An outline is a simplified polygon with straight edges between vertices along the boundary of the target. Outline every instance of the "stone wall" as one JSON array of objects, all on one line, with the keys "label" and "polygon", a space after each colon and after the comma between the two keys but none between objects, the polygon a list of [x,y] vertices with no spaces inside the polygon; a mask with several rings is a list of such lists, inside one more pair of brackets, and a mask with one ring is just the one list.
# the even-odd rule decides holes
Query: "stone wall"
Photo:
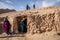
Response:
[{"label": "stone wall", "polygon": [[[33,10],[25,10],[25,11],[20,11],[20,12],[10,12],[10,13],[0,14],[0,17],[4,18],[3,17],[5,17],[8,16],[8,19],[11,25],[11,31],[15,33],[20,33],[18,32],[18,24],[17,24],[19,22],[19,20],[22,20],[22,19],[27,19],[27,32],[24,37],[26,37],[26,39],[23,40],[60,40],[60,7],[48,7],[49,8],[33,9]],[[20,40],[21,38],[19,38],[17,37],[17,38],[16,37],[11,38],[12,40],[15,38],[16,40]],[[1,31],[2,29],[0,29],[0,34],[2,31]],[[11,40],[7,38],[7,40]],[[1,40],[5,40],[5,39],[1,39]],[[17,34],[15,35],[18,36]],[[34,35],[32,35],[33,33]],[[3,36],[4,36],[2,33]],[[21,18],[23,18],[21,19]],[[1,27],[1,26],[0,26]],[[19,34],[20,35],[20,34]],[[58,35],[57,34],[58,34]],[[20,37],[20,36],[19,37]],[[17,38],[18,38],[18,39]],[[23,38],[22,38],[23,39]]]},{"label": "stone wall", "polygon": [[[36,34],[34,33],[38,33],[41,34],[39,33],[49,32],[53,30],[56,32],[60,33],[60,26],[59,28],[60,24],[59,21],[60,23],[60,12],[59,14],[60,11],[55,11],[57,12],[48,13],[42,14],[44,13],[35,12],[37,13],[33,12],[32,14],[22,15],[16,17],[12,16],[9,16],[8,19],[10,21],[11,27],[11,31],[17,33],[18,33],[18,23],[17,25],[19,19],[20,20],[22,20],[24,18],[27,18],[27,33]],[[22,19],[21,19],[21,18],[22,18]]]},{"label": "stone wall", "polygon": [[[27,27],[28,27],[28,33],[35,34],[35,33],[44,33],[44,32],[49,32],[54,30],[55,32],[59,32],[60,33],[60,30],[59,30],[60,29],[60,17],[59,16],[60,16],[60,13],[59,12],[56,12],[56,13],[49,13],[49,14],[44,14],[44,15],[41,15],[37,13],[37,14],[34,15],[34,14],[28,16],[28,18],[27,18],[28,21],[27,21],[27,25],[28,25]],[[38,14],[38,15],[37,15]]]}]

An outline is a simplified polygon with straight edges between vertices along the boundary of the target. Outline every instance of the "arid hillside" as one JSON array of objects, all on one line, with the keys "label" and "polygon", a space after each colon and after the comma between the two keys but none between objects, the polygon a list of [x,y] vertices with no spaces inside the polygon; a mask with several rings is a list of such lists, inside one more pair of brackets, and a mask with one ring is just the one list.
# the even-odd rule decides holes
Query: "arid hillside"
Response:
[{"label": "arid hillside", "polygon": [[[26,31],[24,38],[25,37],[25,38],[26,39],[22,38],[21,39],[17,37],[5,38],[7,39],[3,38],[0,38],[4,40],[11,40],[9,39],[13,40],[13,39],[19,40],[24,39],[22,40],[60,40],[60,6],[55,6],[53,7],[48,7],[36,9],[29,10],[19,11],[12,12],[1,14],[0,15],[0,19],[4,17],[8,16],[8,20],[9,20],[12,26],[11,27],[11,31],[15,33],[19,33],[18,30],[18,22],[23,19],[25,19],[23,20],[27,19],[26,22],[27,26],[26,24],[27,29],[27,33]],[[4,36],[4,35],[3,34],[3,36]],[[17,38],[18,38],[18,39],[17,39]]]},{"label": "arid hillside", "polygon": [[12,9],[0,9],[0,14],[9,12],[13,12],[17,10]]}]

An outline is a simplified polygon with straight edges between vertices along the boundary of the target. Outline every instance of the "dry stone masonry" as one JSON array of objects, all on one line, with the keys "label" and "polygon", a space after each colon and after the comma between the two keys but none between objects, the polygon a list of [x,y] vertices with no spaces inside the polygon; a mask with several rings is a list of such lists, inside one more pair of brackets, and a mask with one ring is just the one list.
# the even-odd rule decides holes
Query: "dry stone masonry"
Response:
[{"label": "dry stone masonry", "polygon": [[[19,20],[23,20],[27,19],[27,24],[26,28],[27,26],[27,31],[26,35],[31,34],[31,35],[34,34],[40,34],[48,32],[57,32],[55,33],[60,34],[60,6],[55,6],[57,7],[49,7],[37,9],[28,10],[15,12],[11,12],[2,14],[0,14],[0,19],[4,18],[4,17],[8,16],[8,18],[11,24],[11,31],[15,33],[19,33],[18,30],[18,24]],[[0,30],[0,32],[1,32],[1,31]],[[32,38],[32,40],[33,40],[33,39]]]}]

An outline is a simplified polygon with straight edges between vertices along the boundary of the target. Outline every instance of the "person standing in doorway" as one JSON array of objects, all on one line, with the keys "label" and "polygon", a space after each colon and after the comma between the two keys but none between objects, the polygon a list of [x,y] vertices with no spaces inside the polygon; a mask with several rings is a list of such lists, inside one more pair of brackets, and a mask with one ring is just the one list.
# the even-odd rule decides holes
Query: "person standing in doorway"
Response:
[{"label": "person standing in doorway", "polygon": [[23,21],[25,20],[23,19],[19,21],[18,31],[22,34],[24,33],[24,27],[25,25]]},{"label": "person standing in doorway", "polygon": [[3,25],[3,31],[9,35],[10,33],[10,26],[11,26],[8,19],[6,18],[8,17],[4,18]]},{"label": "person standing in doorway", "polygon": [[19,23],[19,25],[18,30],[21,32],[19,33],[24,33],[24,25],[25,25],[23,21],[21,20]]}]

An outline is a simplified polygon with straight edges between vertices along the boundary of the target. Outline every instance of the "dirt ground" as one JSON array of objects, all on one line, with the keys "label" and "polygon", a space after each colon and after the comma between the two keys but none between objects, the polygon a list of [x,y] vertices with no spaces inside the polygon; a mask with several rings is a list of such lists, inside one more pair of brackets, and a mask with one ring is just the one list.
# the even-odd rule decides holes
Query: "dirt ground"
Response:
[{"label": "dirt ground", "polygon": [[27,40],[60,40],[60,35],[59,35],[55,32],[51,32],[53,31],[49,32],[46,32],[41,34],[37,34],[29,35],[31,34],[27,35],[27,37],[28,35]]},{"label": "dirt ground", "polygon": [[25,35],[19,34],[8,35],[5,33],[4,33],[0,35],[0,40],[25,40]]},{"label": "dirt ground", "polygon": [[24,35],[20,34],[8,35],[8,36],[5,34],[1,34],[0,36],[0,40],[60,40],[60,33],[59,36],[56,32],[52,31],[49,31],[51,32],[46,32],[39,34],[28,34]]}]

